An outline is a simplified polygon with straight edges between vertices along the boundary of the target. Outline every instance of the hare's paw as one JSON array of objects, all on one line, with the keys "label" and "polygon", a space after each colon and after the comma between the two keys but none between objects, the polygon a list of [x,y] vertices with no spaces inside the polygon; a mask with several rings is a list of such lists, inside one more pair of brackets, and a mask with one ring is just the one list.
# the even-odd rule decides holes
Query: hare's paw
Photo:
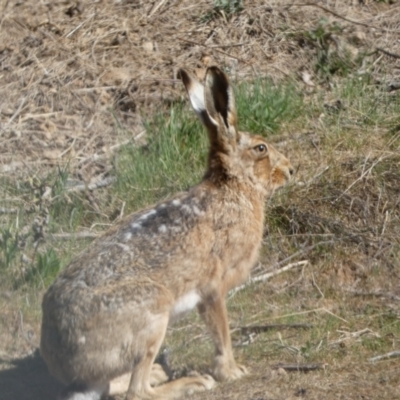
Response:
[{"label": "hare's paw", "polygon": [[[127,391],[131,380],[131,373],[127,373],[114,379],[110,382],[109,387],[108,394],[113,396],[128,392]],[[165,372],[160,364],[155,363],[152,366],[150,374],[150,384],[152,387],[160,385],[168,381],[169,379],[168,375]]]},{"label": "hare's paw", "polygon": [[152,365],[152,367],[150,375],[150,385],[153,386],[157,386],[166,382],[170,379],[160,364],[156,363]]},{"label": "hare's paw", "polygon": [[194,393],[212,389],[216,384],[216,382],[212,376],[207,374],[203,375],[181,378],[185,386],[184,389],[185,394],[190,395]]},{"label": "hare's paw", "polygon": [[[180,398],[185,399],[189,396],[197,392],[202,392],[209,389],[213,388],[216,384],[215,380],[209,375],[199,375],[195,376],[191,376],[185,377],[172,381],[166,383],[162,385],[152,388],[152,394],[147,396],[146,399],[150,398],[159,400],[172,399],[178,399]],[[130,400],[137,399],[137,397],[133,397],[128,399]]]},{"label": "hare's paw", "polygon": [[235,380],[240,378],[245,375],[249,374],[247,369],[244,365],[237,364],[233,361],[226,363],[216,362],[214,369],[214,377],[219,381],[226,381]]}]

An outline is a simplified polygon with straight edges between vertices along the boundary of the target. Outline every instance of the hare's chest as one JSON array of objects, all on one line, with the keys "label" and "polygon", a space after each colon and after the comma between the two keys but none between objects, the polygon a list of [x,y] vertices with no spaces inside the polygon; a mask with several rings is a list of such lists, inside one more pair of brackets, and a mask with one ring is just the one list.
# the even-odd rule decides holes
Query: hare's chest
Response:
[{"label": "hare's chest", "polygon": [[191,290],[176,300],[175,304],[173,306],[171,313],[171,318],[176,319],[190,311],[200,302],[201,298],[196,290]]}]

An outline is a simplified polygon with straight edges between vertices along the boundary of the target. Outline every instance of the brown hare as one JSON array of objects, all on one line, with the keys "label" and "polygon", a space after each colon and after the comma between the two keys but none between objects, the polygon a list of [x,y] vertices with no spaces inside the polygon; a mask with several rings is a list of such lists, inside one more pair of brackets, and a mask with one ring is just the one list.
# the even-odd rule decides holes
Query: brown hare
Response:
[{"label": "brown hare", "polygon": [[[127,391],[126,399],[173,399],[213,387],[216,380],[234,380],[247,373],[246,367],[236,364],[232,351],[225,298],[229,290],[246,280],[257,259],[262,238],[264,218],[264,204],[267,197],[289,180],[293,170],[289,161],[261,137],[239,132],[233,92],[226,75],[215,66],[207,69],[204,86],[182,69],[180,75],[189,95],[192,106],[207,130],[210,142],[207,170],[201,183],[167,200],[131,215],[109,230],[78,255],[59,275],[44,296],[41,341],[41,353],[51,373],[68,386],[60,397],[64,400],[98,400],[103,394]],[[161,346],[169,323],[196,306],[214,339],[215,353],[212,375],[190,376],[167,382],[168,377],[154,360]]]}]

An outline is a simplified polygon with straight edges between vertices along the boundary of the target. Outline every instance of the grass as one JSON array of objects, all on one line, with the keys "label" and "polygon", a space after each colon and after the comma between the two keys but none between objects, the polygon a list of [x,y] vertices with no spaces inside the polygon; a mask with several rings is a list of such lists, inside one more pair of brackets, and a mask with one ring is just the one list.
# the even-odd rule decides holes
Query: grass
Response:
[{"label": "grass", "polygon": [[228,17],[228,18],[241,12],[244,8],[243,4],[243,0],[213,0],[214,5],[213,8],[204,15],[201,16],[200,21],[204,23],[204,22],[208,22],[221,16],[224,18]]},{"label": "grass", "polygon": [[253,133],[270,134],[279,133],[283,123],[289,124],[301,115],[303,107],[302,95],[296,90],[295,85],[290,83],[281,86],[277,86],[267,79],[260,78],[249,84],[249,82],[239,84],[236,97],[237,108],[240,110],[239,119],[239,129]]},{"label": "grass", "polygon": [[148,144],[140,148],[134,145],[127,146],[121,153],[116,164],[116,172],[118,177],[117,186],[118,195],[125,198],[130,209],[136,210],[177,192],[183,190],[200,181],[204,170],[208,146],[206,134],[204,133],[200,124],[182,105],[177,105],[166,115],[159,115],[153,120],[148,122],[146,126],[148,134]]},{"label": "grass", "polygon": [[[290,261],[309,260],[308,266],[278,276],[265,283],[251,285],[228,300],[229,313],[232,329],[253,325],[286,324],[286,329],[271,328],[265,332],[234,333],[235,355],[238,360],[257,369],[280,363],[318,363],[330,365],[332,375],[347,365],[360,364],[369,369],[368,358],[398,348],[400,344],[400,313],[396,294],[400,265],[399,155],[400,139],[394,128],[398,122],[397,111],[400,107],[400,96],[389,94],[372,84],[368,77],[350,76],[333,84],[330,91],[303,96],[292,82],[275,87],[270,81],[261,79],[251,83],[238,85],[236,91],[240,128],[265,135],[290,157],[298,171],[296,181],[280,192],[267,205],[267,226],[257,274],[296,254]],[[85,230],[100,231],[118,221],[124,201],[126,213],[158,201],[199,181],[204,171],[208,138],[186,102],[175,104],[168,113],[158,115],[146,123],[147,143],[144,147],[130,144],[122,148],[115,159],[112,174],[118,178],[115,184],[91,193],[70,191],[75,175],[68,165],[48,174],[3,182],[3,207],[17,209],[16,213],[1,215],[0,266],[3,290],[15,290],[21,299],[18,306],[32,325],[38,324],[40,295],[72,257],[90,241],[73,240],[73,233]],[[201,320],[196,314],[192,314],[171,329],[163,347],[170,352],[170,363],[178,376],[196,368],[207,372],[212,353],[212,345]],[[51,240],[51,234],[71,232],[71,241]],[[296,323],[308,323],[310,328],[300,330],[290,326]],[[327,107],[338,99],[341,105],[338,109]],[[399,381],[393,375],[386,374],[392,385]],[[29,306],[20,304],[33,298]],[[284,145],[279,143],[280,137],[284,138]]]}]

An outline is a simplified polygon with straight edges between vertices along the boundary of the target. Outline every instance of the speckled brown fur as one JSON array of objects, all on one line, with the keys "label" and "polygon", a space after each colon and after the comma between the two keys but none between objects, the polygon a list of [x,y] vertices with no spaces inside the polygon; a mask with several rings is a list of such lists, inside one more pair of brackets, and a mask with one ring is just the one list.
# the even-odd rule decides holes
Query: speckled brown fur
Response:
[{"label": "speckled brown fur", "polygon": [[41,353],[52,374],[69,386],[63,398],[68,400],[97,399],[108,390],[111,381],[125,374],[132,374],[127,392],[127,399],[171,399],[211,388],[216,382],[209,376],[189,377],[155,386],[165,380],[158,369],[159,378],[151,385],[158,367],[152,364],[164,338],[168,324],[192,308],[197,306],[214,339],[216,350],[213,373],[216,380],[236,379],[247,373],[245,368],[235,363],[231,347],[225,299],[228,291],[245,280],[257,259],[263,231],[265,198],[290,179],[292,168],[288,160],[259,136],[253,136],[237,131],[233,92],[225,74],[216,67],[210,67],[207,73],[204,87],[184,70],[179,71],[194,109],[207,129],[210,140],[208,167],[203,182],[185,192],[178,194],[169,200],[131,215],[96,240],[63,270],[44,296],[41,344]]}]

